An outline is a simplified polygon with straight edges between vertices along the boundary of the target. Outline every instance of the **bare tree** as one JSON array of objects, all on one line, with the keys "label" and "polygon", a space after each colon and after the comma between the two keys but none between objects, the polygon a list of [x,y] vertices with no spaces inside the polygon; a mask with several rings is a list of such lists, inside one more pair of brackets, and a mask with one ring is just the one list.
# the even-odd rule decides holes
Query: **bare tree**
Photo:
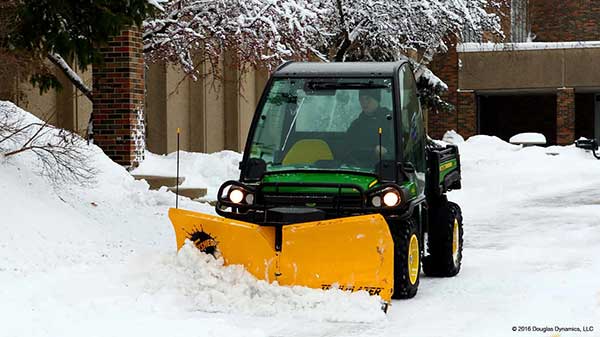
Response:
[{"label": "bare tree", "polygon": [[90,150],[85,140],[75,133],[49,125],[47,122],[35,121],[28,121],[24,112],[10,103],[0,102],[0,156],[9,157],[29,152],[34,153],[39,164],[39,172],[55,184],[67,182],[85,185],[92,183],[96,172],[90,165]]}]

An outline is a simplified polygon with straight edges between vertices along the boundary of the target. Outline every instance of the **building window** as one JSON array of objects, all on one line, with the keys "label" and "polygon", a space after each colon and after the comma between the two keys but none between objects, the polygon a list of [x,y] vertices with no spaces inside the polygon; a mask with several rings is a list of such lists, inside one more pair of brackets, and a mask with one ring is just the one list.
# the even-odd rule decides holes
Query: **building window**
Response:
[{"label": "building window", "polygon": [[511,0],[511,42],[515,43],[522,42],[527,42],[529,34],[529,31],[527,23],[527,14],[528,0]]}]

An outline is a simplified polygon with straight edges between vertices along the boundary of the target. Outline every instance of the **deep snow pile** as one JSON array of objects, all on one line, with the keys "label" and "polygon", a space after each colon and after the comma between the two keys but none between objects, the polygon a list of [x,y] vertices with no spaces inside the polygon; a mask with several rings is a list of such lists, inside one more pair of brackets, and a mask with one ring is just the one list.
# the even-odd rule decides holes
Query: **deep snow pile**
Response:
[{"label": "deep snow pile", "polygon": [[[344,322],[367,322],[381,320],[384,316],[380,309],[381,303],[379,298],[369,296],[367,292],[349,294],[339,290],[323,291],[300,287],[282,287],[262,281],[258,281],[241,266],[237,265],[224,267],[222,259],[216,261],[212,256],[199,252],[192,243],[187,243],[176,256],[164,256],[161,265],[164,270],[157,275],[141,279],[146,283],[145,289],[154,292],[154,287],[160,287],[162,291],[167,290],[166,295],[171,297],[174,289],[181,298],[178,302],[189,311],[240,313],[267,317],[280,315],[306,317],[319,321]],[[156,267],[146,272],[155,273]]]},{"label": "deep snow pile", "polygon": [[[221,184],[227,180],[237,180],[239,176],[238,164],[241,159],[241,154],[231,151],[223,151],[210,154],[180,151],[180,176],[186,177],[181,187],[207,188],[206,200],[216,200],[216,195]],[[145,160],[131,173],[143,175],[151,175],[176,176],[177,152],[166,155],[159,155],[146,151],[145,156]]]}]

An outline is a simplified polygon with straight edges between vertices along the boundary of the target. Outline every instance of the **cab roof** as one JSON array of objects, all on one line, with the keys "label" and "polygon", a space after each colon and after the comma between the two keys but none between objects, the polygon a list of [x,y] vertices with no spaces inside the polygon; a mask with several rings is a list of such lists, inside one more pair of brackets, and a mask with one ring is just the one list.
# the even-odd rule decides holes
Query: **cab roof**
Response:
[{"label": "cab roof", "polygon": [[332,62],[328,63],[322,62],[289,62],[282,65],[277,69],[273,75],[275,77],[337,77],[343,76],[372,77],[391,77],[398,68],[408,61],[405,58],[396,62]]}]

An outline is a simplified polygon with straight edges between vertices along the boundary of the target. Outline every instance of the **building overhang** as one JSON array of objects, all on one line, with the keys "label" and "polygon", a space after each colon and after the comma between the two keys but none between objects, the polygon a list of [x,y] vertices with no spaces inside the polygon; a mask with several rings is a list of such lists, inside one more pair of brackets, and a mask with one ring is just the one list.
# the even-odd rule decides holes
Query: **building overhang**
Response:
[{"label": "building overhang", "polygon": [[577,92],[599,92],[600,86],[600,41],[588,42],[530,43],[496,44],[463,44],[456,47],[459,54],[459,90],[472,90],[482,93],[494,94],[543,93],[555,92],[558,87],[575,88]]}]

